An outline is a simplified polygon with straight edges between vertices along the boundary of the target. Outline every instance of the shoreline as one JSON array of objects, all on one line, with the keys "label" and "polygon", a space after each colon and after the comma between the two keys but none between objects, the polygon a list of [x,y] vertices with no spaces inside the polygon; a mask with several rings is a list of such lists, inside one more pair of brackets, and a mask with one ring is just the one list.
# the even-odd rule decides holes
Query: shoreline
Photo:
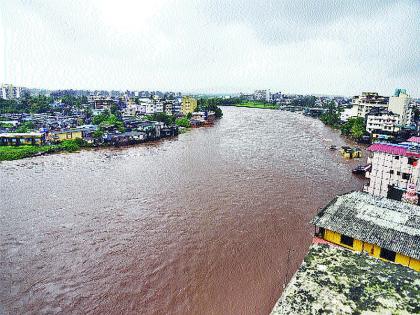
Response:
[{"label": "shoreline", "polygon": [[[77,147],[70,148],[61,147],[62,143],[58,144],[51,145],[35,146],[26,145],[16,146],[0,146],[0,163],[7,161],[13,161],[49,155],[68,153],[77,153],[86,150],[95,150],[111,148],[127,148],[147,144],[153,144],[168,139],[174,139],[183,134],[190,132],[193,128],[186,128],[177,135],[175,136],[164,137],[157,139],[147,140],[129,144],[115,145],[111,144],[91,145],[88,144],[84,145],[80,145],[73,142],[76,140],[71,140]],[[8,157],[8,155],[13,155],[15,156]],[[8,152],[1,152],[3,151],[10,151]]]}]

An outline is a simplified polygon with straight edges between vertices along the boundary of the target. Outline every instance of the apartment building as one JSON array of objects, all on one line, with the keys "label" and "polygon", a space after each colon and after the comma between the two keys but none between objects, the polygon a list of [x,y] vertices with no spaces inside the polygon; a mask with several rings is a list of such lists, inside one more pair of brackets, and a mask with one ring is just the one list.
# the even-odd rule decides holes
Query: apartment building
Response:
[{"label": "apartment building", "polygon": [[389,97],[389,102],[388,109],[394,113],[400,115],[400,124],[404,126],[408,126],[412,124],[413,120],[413,113],[411,103],[412,99],[406,92],[406,90],[402,89],[397,89],[394,94],[394,96]]},{"label": "apartment building", "polygon": [[181,111],[183,115],[186,115],[195,111],[197,107],[197,100],[191,97],[187,96],[183,96],[182,98]]},{"label": "apartment building", "polygon": [[366,173],[366,178],[370,179],[369,184],[364,186],[364,191],[372,195],[385,197],[397,200],[401,200],[409,187],[415,186],[417,194],[420,190],[419,173],[420,175],[420,137],[412,137],[407,142],[399,144],[381,143],[376,143],[370,146],[367,150],[372,154],[368,159],[368,163],[372,163],[371,171]]},{"label": "apartment building", "polygon": [[374,108],[368,113],[366,121],[366,131],[370,133],[374,131],[382,131],[390,133],[398,132],[400,130],[399,126],[400,122],[400,115],[394,113],[385,109],[378,108]]},{"label": "apartment building", "polygon": [[271,93],[269,89],[267,90],[256,90],[253,95],[254,100],[263,101],[269,102],[271,99]]},{"label": "apartment building", "polygon": [[4,99],[16,99],[21,97],[22,88],[20,87],[13,86],[12,84],[3,84],[1,87],[1,92],[0,97]]},{"label": "apartment building", "polygon": [[374,108],[384,108],[384,109],[388,108],[388,104],[389,98],[384,96],[380,96],[377,92],[362,92],[362,95],[353,97],[352,102],[353,110],[357,117],[361,117],[365,118],[368,113]]}]

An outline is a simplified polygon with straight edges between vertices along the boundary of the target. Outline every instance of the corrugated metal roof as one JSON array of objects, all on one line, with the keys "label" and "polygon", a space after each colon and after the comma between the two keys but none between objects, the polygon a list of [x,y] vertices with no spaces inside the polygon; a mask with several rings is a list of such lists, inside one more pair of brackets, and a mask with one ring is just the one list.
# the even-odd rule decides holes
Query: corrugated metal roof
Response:
[{"label": "corrugated metal roof", "polygon": [[420,207],[397,201],[379,197],[375,197],[361,192],[353,192],[348,194],[339,196],[319,212],[312,221],[316,226],[335,231],[348,236],[367,242],[372,243],[384,248],[418,259],[420,259]]}]

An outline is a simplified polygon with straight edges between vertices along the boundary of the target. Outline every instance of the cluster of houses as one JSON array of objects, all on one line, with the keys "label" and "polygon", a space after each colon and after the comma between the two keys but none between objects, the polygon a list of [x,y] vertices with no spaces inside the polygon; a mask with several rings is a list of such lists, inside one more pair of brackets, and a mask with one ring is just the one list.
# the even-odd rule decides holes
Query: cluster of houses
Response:
[{"label": "cluster of houses", "polygon": [[[161,121],[154,121],[149,118],[155,114],[164,114],[175,118],[188,117],[192,127],[199,127],[213,124],[215,119],[215,113],[211,111],[197,111],[197,100],[193,97],[170,93],[169,97],[156,94],[142,95],[145,97],[137,97],[127,93],[123,95],[114,96],[92,94],[85,97],[86,103],[77,108],[73,106],[68,114],[58,110],[53,113],[35,114],[24,113],[20,114],[14,114],[8,113],[0,115],[0,145],[16,146],[21,145],[37,145],[52,144],[67,140],[83,139],[87,143],[95,145],[104,143],[114,145],[138,143],[178,135],[180,127],[175,124],[168,125]],[[100,127],[94,124],[94,116],[117,110],[124,128],[124,132],[112,126],[108,128],[101,126],[101,133],[97,133]],[[59,96],[50,106],[56,108],[64,108],[64,104]],[[29,124],[31,126],[30,130],[21,131],[20,127]]]},{"label": "cluster of houses", "polygon": [[366,127],[367,134],[369,134],[373,141],[387,141],[389,142],[396,141],[400,138],[406,138],[417,133],[417,127],[414,115],[414,109],[418,107],[417,101],[410,97],[405,89],[396,89],[394,95],[390,96],[382,96],[375,92],[364,92],[360,95],[352,97],[352,106],[343,110],[340,117],[344,123],[351,117],[360,117],[364,119]]},{"label": "cluster of houses", "polygon": [[[365,176],[369,181],[362,190],[338,196],[316,214],[311,222],[314,226],[314,234],[313,243],[303,263],[286,288],[282,296],[273,308],[272,314],[287,314],[291,313],[310,314],[327,312],[345,314],[364,313],[419,313],[420,307],[418,294],[420,287],[419,279],[420,273],[420,137],[414,136],[403,142],[393,143],[383,141],[374,143],[367,148],[369,154],[368,163],[372,166]],[[380,116],[388,110],[388,114],[392,111],[400,124],[405,125],[412,123],[412,109],[406,93],[400,90],[391,98],[381,97],[375,93],[365,93],[353,100],[353,110],[357,110],[359,117]],[[387,121],[382,128],[387,130],[392,123]]]},{"label": "cluster of houses", "polygon": [[[375,142],[366,149],[369,153],[367,162],[371,166],[364,176],[370,181],[364,186],[363,192],[353,193],[338,197],[318,214],[312,222],[320,229],[318,235],[328,241],[359,251],[366,251],[384,260],[402,264],[420,272],[420,137],[413,136],[404,142],[398,143]],[[372,242],[366,246],[361,243],[368,241]],[[376,249],[371,253],[372,246]]]}]

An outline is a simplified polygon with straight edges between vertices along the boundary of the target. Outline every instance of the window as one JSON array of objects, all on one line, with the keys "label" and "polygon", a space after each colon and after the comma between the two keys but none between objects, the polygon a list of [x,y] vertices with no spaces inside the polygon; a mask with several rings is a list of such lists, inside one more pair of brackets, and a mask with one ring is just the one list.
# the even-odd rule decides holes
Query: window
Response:
[{"label": "window", "polygon": [[72,133],[67,133],[66,135],[67,139],[71,139],[72,137]]},{"label": "window", "polygon": [[341,238],[340,243],[348,246],[353,247],[353,245],[354,239],[351,237],[345,235],[341,235]]},{"label": "window", "polygon": [[399,156],[395,156],[395,159],[398,160],[399,160]]},{"label": "window", "polygon": [[416,164],[416,159],[410,157],[409,159],[408,157],[408,164],[411,165],[416,166],[417,162]]},{"label": "window", "polygon": [[381,247],[380,253],[380,257],[386,260],[394,262],[395,261],[396,253],[397,252],[392,251],[382,248]]},{"label": "window", "polygon": [[409,180],[410,176],[411,175],[407,173],[403,173],[402,175],[402,179],[407,180]]},{"label": "window", "polygon": [[390,173],[391,175],[394,174],[394,170],[390,170]]},{"label": "window", "polygon": [[397,173],[398,176],[401,174],[398,170]]}]

